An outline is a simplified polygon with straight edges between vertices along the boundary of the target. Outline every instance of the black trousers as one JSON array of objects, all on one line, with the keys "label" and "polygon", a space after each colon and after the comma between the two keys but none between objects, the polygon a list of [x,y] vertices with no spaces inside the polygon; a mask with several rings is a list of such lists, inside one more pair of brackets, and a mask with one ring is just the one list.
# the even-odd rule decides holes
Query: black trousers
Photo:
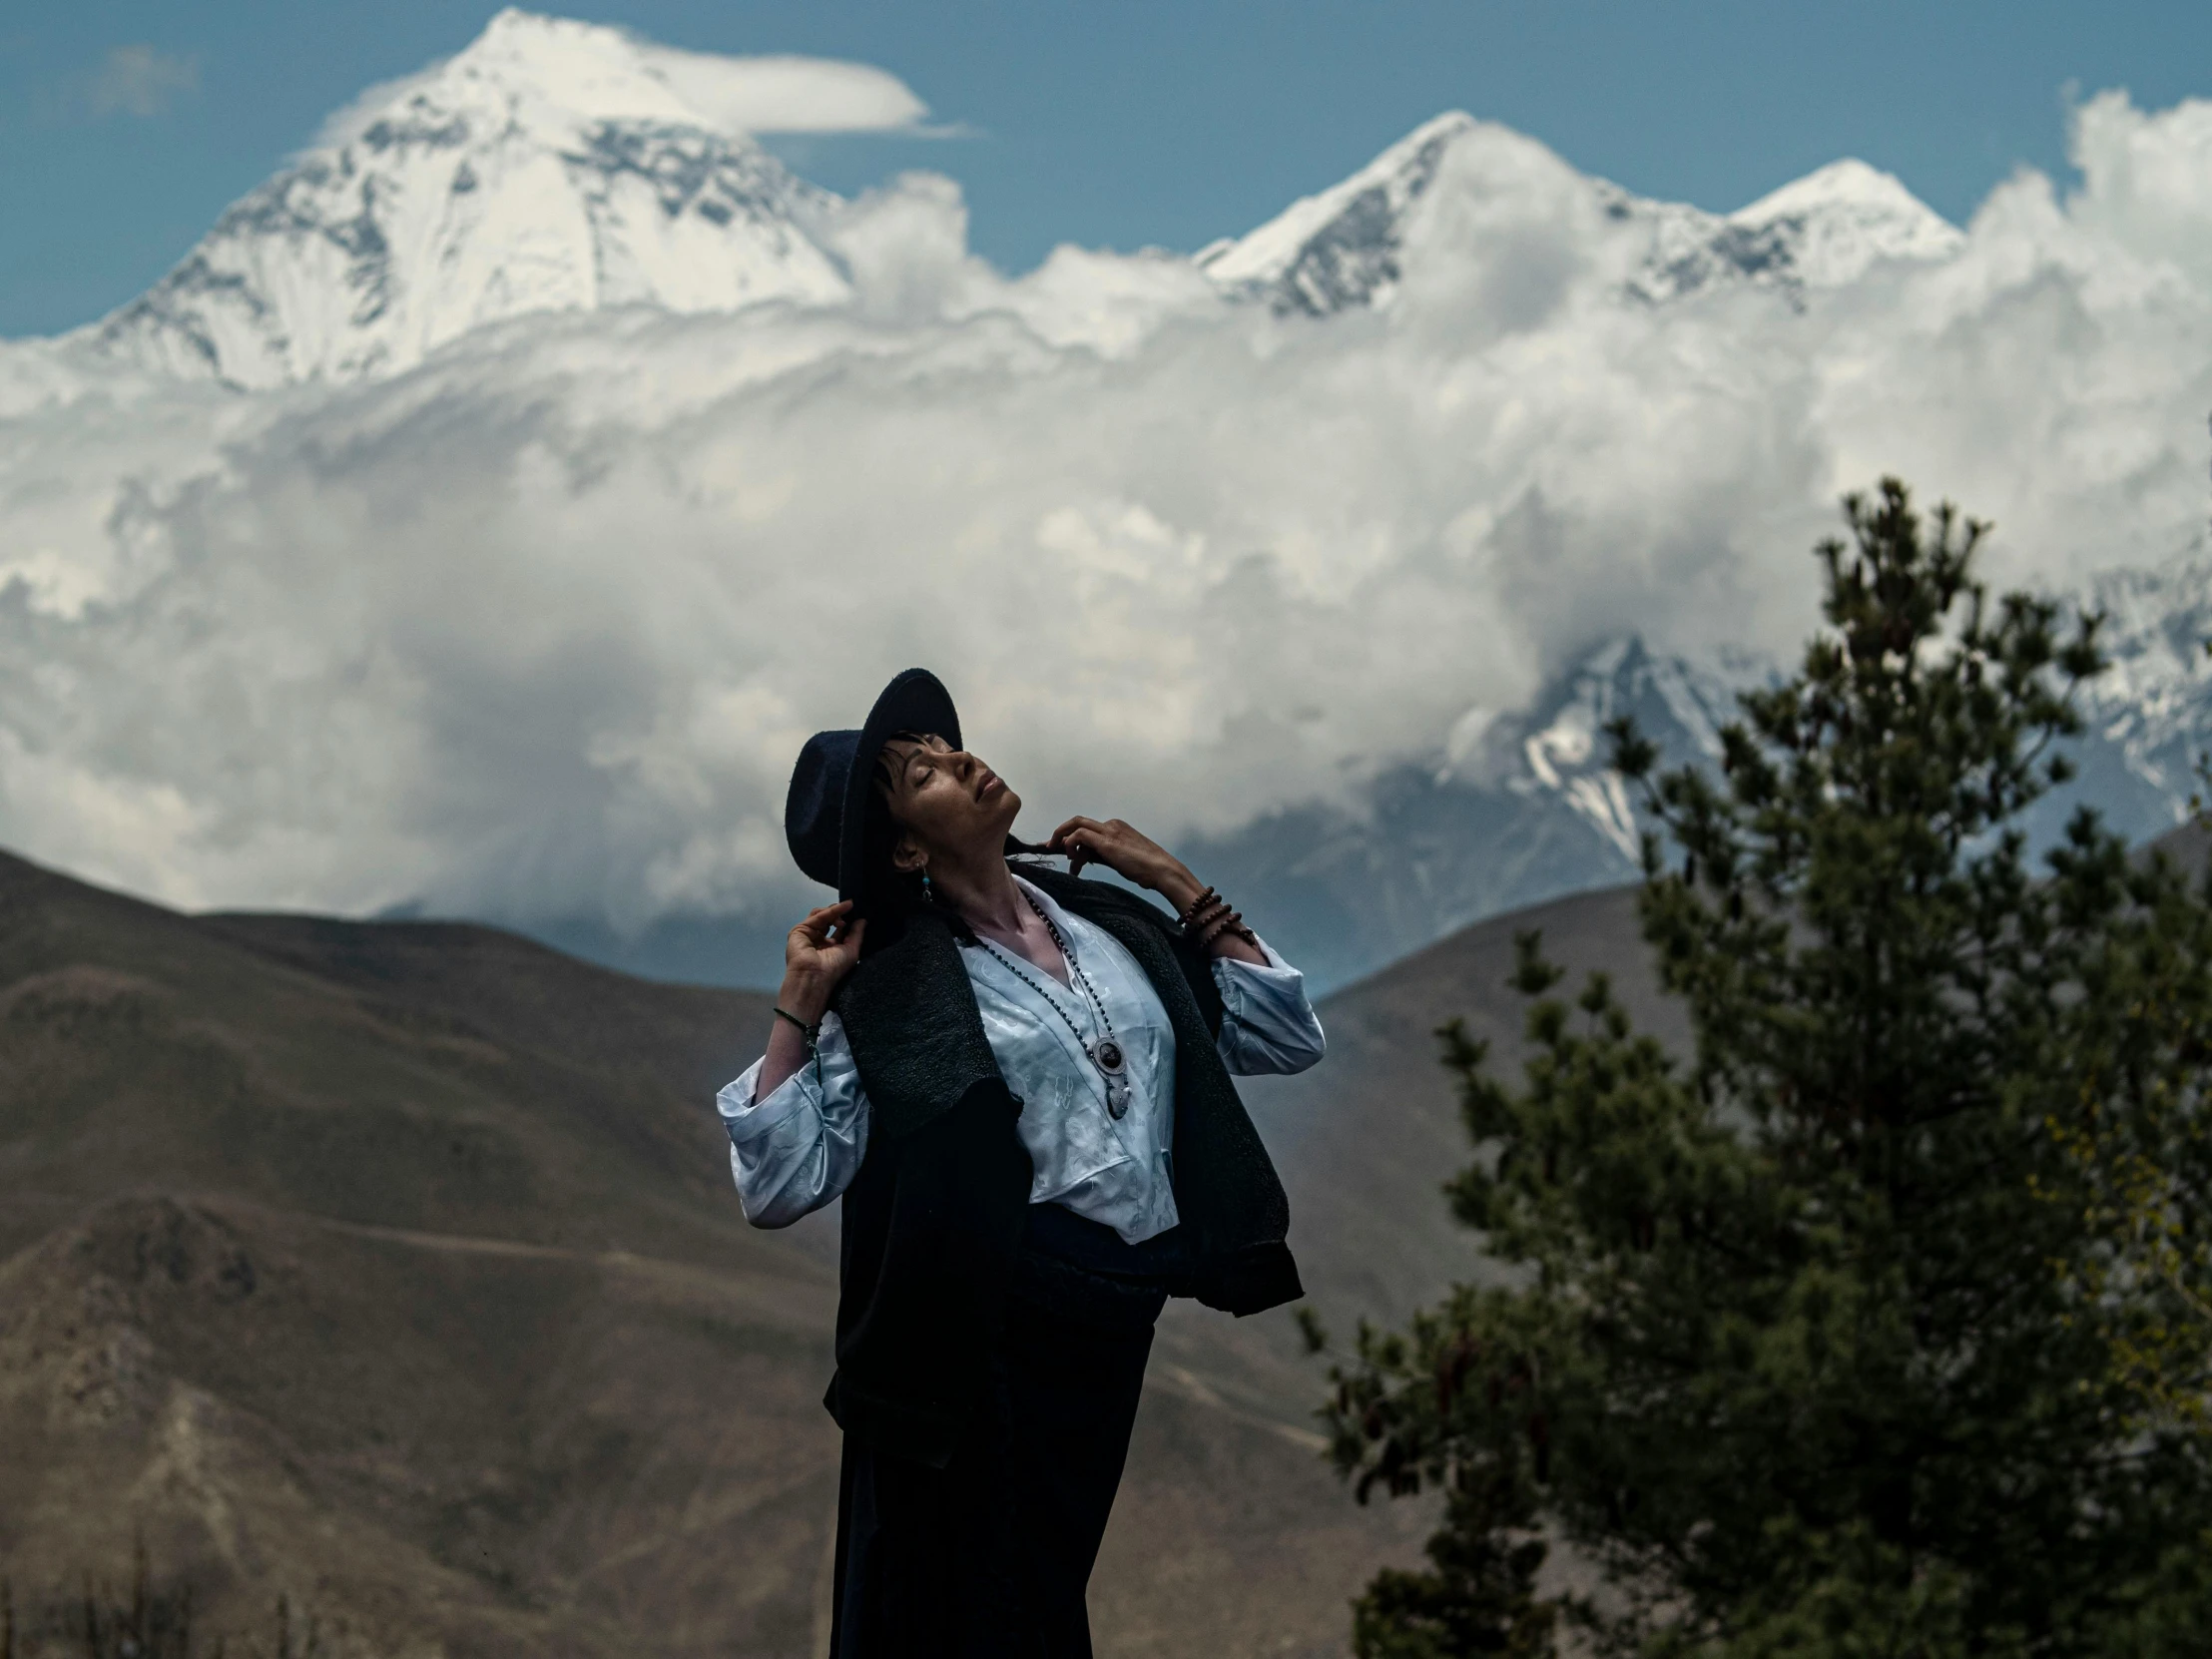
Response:
[{"label": "black trousers", "polygon": [[1018,1271],[1002,1338],[994,1351],[985,1392],[950,1461],[941,1469],[877,1451],[846,1435],[842,1452],[831,1651],[836,1659],[1091,1659],[1085,1591],[1123,1469],[1154,1327],[1166,1293],[1152,1286],[1109,1280],[1055,1259],[1032,1254]]}]

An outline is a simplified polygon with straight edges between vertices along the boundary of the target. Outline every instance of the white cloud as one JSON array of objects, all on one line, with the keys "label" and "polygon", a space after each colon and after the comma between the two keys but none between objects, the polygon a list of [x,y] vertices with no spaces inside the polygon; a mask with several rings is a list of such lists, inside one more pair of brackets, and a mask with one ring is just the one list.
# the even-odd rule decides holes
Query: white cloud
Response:
[{"label": "white cloud", "polygon": [[919,661],[947,677],[975,742],[1026,796],[1032,830],[1070,812],[1120,813],[1165,834],[1352,791],[1385,761],[1448,753],[1467,709],[1507,710],[1588,641],[1633,627],[1663,647],[1789,647],[1812,622],[1813,540],[1834,528],[1834,496],[1890,470],[1998,522],[1991,575],[2066,584],[2108,564],[2153,563],[2199,543],[2212,375],[2212,263],[2192,253],[2212,211],[2212,173],[2195,164],[2209,106],[2148,113],[2106,96],[2076,112],[2077,194],[2025,173],[1990,196],[1947,263],[1886,267],[1799,309],[1749,285],[1656,307],[1619,298],[1627,235],[1541,147],[1499,140],[1465,149],[1416,227],[1394,305],[1317,323],[1220,303],[1183,261],[1066,252],[1010,283],[967,255],[958,193],[939,179],[902,180],[830,227],[860,292],[851,308],[682,317],[641,310],[521,318],[467,337],[395,380],[253,396],[111,381],[74,393],[48,346],[1,357],[0,841],[176,900],[367,907],[403,899],[527,920],[596,907],[616,921],[795,900],[779,820],[789,765],[809,730],[854,722],[890,673]]},{"label": "white cloud", "polygon": [[787,55],[742,57],[692,53],[664,47],[640,47],[645,63],[713,124],[757,134],[811,134],[919,130],[928,115],[927,107],[899,78],[877,67],[853,62]]},{"label": "white cloud", "polygon": [[180,94],[194,92],[200,83],[198,55],[170,53],[147,43],[134,43],[112,47],[86,85],[85,96],[92,115],[103,118],[121,113],[148,119],[164,113]]},{"label": "white cloud", "polygon": [[893,73],[862,63],[790,55],[722,55],[668,48],[618,28],[509,10],[500,13],[465,50],[414,73],[372,86],[323,122],[313,142],[316,148],[338,148],[359,138],[377,120],[403,109],[418,94],[433,92],[458,109],[488,95],[495,104],[555,105],[579,122],[644,117],[681,120],[717,131],[758,135],[877,132],[932,133],[925,103]]}]

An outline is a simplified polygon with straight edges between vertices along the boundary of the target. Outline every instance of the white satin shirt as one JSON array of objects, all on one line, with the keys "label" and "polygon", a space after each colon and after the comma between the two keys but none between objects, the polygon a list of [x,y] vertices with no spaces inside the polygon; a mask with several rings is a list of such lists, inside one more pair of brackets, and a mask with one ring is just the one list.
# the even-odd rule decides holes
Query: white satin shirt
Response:
[{"label": "white satin shirt", "polygon": [[[1049,996],[1093,1045],[1104,1034],[1079,980],[1070,987],[1018,956],[1013,959],[1033,983],[1025,984],[991,949],[972,944],[961,951],[989,1045],[1009,1089],[1022,1103],[1016,1130],[1033,1163],[1030,1202],[1057,1202],[1138,1244],[1178,1224],[1172,1181],[1175,1040],[1165,1009],[1136,960],[1108,932],[1065,910],[1017,873],[1015,880],[1052,921],[1102,1002],[1126,1056],[1131,1103],[1118,1122],[1107,1111],[1105,1082],[1067,1022],[1042,999]],[[840,1196],[865,1154],[870,1110],[839,1021],[832,1012],[822,1020],[816,1064],[806,1065],[763,1100],[753,1098],[762,1060],[720,1091],[717,1104],[732,1141],[732,1169],[746,1216],[756,1227],[782,1227]],[[1218,957],[1211,964],[1225,1007],[1217,1048],[1232,1074],[1301,1072],[1322,1057],[1326,1041],[1299,972],[1263,943],[1266,966]]]}]

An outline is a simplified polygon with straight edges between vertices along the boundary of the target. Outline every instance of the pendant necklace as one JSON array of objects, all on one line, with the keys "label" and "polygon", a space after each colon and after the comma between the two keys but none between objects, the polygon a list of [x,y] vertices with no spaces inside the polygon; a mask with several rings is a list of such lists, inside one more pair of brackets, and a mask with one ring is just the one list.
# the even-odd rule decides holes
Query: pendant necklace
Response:
[{"label": "pendant necklace", "polygon": [[1106,1035],[1094,1043],[1087,1041],[1078,1025],[1052,994],[1018,966],[1009,954],[978,933],[975,940],[1033,990],[1037,992],[1070,1029],[1084,1053],[1098,1071],[1104,1083],[1109,1116],[1118,1121],[1127,1113],[1131,1093],[1125,1054],[1115,1034],[1103,1001],[1079,966],[1075,955],[1053,921],[1026,892],[1023,896],[1045,926],[1074,979],[1079,984]]}]

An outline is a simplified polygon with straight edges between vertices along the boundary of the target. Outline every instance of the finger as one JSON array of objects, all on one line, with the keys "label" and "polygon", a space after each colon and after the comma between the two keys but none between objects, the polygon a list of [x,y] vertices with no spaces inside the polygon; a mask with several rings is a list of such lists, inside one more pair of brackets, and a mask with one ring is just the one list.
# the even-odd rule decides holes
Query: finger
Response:
[{"label": "finger", "polygon": [[1074,843],[1073,837],[1086,832],[1095,835],[1103,832],[1105,827],[1089,817],[1077,816],[1066,821],[1056,830],[1048,846],[1056,848]]}]

